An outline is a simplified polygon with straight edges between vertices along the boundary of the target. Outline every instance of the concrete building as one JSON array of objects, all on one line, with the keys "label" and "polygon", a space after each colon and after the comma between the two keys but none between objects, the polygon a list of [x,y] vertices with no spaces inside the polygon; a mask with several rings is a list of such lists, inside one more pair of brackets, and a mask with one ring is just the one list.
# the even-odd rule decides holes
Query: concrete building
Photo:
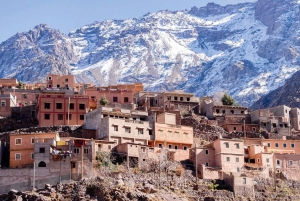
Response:
[{"label": "concrete building", "polygon": [[173,152],[173,159],[179,161],[185,160],[189,159],[189,154],[188,149],[192,147],[193,143],[193,128],[188,126],[176,125],[176,115],[171,113],[163,113],[158,115],[155,123],[155,127],[154,136],[153,140],[149,141],[149,146],[158,149],[165,148],[172,152]]},{"label": "concrete building", "polygon": [[242,196],[250,198],[255,196],[254,189],[254,179],[250,177],[248,177],[244,174],[238,173],[224,173],[223,178],[226,184],[230,186],[231,190],[234,192],[235,196]]},{"label": "concrete building", "polygon": [[19,86],[19,83],[16,78],[1,78],[0,81],[0,87],[5,88],[10,88]]},{"label": "concrete building", "polygon": [[22,89],[16,89],[6,88],[8,89],[3,89],[3,93],[6,94],[11,94],[16,97],[16,101],[18,106],[24,106],[28,105],[37,104],[38,102],[38,98],[39,96],[42,92],[42,90],[38,90]]},{"label": "concrete building", "polygon": [[63,75],[49,74],[47,77],[46,81],[47,85],[47,88],[66,88],[66,89],[70,88],[74,88],[75,86],[75,82],[74,75]]},{"label": "concrete building", "polygon": [[11,134],[10,137],[10,155],[9,166],[10,168],[14,168],[18,167],[19,168],[29,166],[27,165],[32,166],[34,161],[34,146],[35,142],[46,142],[53,139],[58,140],[59,140],[59,137],[57,133],[34,133],[30,134]]},{"label": "concrete building", "polygon": [[287,179],[299,181],[300,177],[299,171],[300,167],[300,162],[299,164],[300,158],[300,154],[296,154],[280,153],[275,153],[274,160],[275,158],[275,163],[276,171],[277,173],[281,173],[281,176],[285,178],[283,179]]},{"label": "concrete building", "polygon": [[11,94],[1,94],[0,97],[0,116],[5,117],[10,117],[11,115],[11,107],[15,107],[17,106],[16,97]]},{"label": "concrete building", "polygon": [[50,93],[48,94],[43,94],[39,96],[38,105],[39,109],[38,116],[39,122],[39,126],[44,126],[65,125],[82,125],[84,122],[84,116],[89,110],[89,98],[86,96],[77,95],[55,94]]}]

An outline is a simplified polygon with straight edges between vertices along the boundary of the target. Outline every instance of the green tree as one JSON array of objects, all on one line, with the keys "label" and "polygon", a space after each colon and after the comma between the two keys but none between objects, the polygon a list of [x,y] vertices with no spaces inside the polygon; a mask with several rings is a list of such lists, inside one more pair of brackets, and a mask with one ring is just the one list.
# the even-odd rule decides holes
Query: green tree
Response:
[{"label": "green tree", "polygon": [[225,105],[232,105],[236,102],[235,101],[229,94],[225,93],[221,100],[224,106]]},{"label": "green tree", "polygon": [[108,104],[109,104],[109,102],[106,98],[104,94],[99,101],[100,105],[105,106]]},{"label": "green tree", "polygon": [[22,89],[24,88],[24,83],[21,81],[19,81],[19,88]]}]

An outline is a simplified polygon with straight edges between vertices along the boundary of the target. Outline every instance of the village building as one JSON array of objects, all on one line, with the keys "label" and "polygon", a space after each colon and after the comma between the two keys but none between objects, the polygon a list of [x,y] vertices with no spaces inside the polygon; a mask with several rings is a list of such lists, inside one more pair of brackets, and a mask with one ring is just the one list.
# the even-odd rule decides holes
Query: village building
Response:
[{"label": "village building", "polygon": [[[46,142],[53,139],[58,140],[59,140],[59,137],[57,133],[31,133],[29,134],[10,134],[10,152],[9,167],[12,168],[20,168],[28,166],[32,166],[34,162],[34,155],[35,153],[34,148],[35,142]],[[45,153],[45,149],[41,149],[39,153]]]},{"label": "village building", "polygon": [[225,182],[230,188],[234,193],[236,197],[240,196],[249,197],[247,198],[253,197],[255,196],[254,189],[254,178],[250,177],[242,173],[234,173],[230,172],[232,173],[224,173],[223,178]]},{"label": "village building", "polygon": [[42,90],[37,90],[39,89],[34,90],[26,89],[14,89],[8,88],[6,89],[2,89],[4,95],[5,94],[11,94],[14,96],[16,96],[16,101],[18,106],[24,106],[28,105],[37,104],[38,102],[38,98],[39,96],[42,92]]},{"label": "village building", "polygon": [[19,83],[17,79],[15,78],[1,78],[0,81],[0,87],[3,88],[13,88],[19,86]]},{"label": "village building", "polygon": [[8,94],[1,94],[0,97],[0,102],[1,100],[0,105],[1,103],[0,108],[0,116],[5,117],[11,117],[11,107],[16,107],[17,105],[17,103],[16,96],[15,96],[10,93]]},{"label": "village building", "polygon": [[70,95],[62,93],[44,93],[39,96],[38,103],[38,107],[39,109],[38,114],[39,126],[44,126],[65,125],[82,125],[84,122],[84,116],[89,110],[89,99],[87,96],[77,95]]}]

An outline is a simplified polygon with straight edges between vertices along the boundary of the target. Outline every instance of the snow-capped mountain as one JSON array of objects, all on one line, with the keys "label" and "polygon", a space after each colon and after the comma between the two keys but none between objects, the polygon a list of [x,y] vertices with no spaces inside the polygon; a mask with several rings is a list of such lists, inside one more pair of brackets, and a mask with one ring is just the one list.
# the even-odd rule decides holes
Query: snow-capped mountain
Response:
[{"label": "snow-capped mountain", "polygon": [[258,2],[224,6],[211,3],[201,8],[194,7],[188,11],[160,11],[156,13],[149,13],[139,18],[124,20],[108,20],[91,24],[70,32],[67,36],[44,25],[38,26],[28,32],[15,35],[0,45],[0,77],[16,77],[24,81],[33,81],[44,78],[46,73],[74,73],[78,82],[93,82],[98,85],[114,84],[118,82],[141,82],[152,90],[162,90],[183,89],[188,92],[192,92],[199,96],[208,95],[221,91],[226,91],[235,97],[241,105],[249,105],[268,92],[282,86],[289,77],[300,69],[300,9],[300,0],[258,0]]}]

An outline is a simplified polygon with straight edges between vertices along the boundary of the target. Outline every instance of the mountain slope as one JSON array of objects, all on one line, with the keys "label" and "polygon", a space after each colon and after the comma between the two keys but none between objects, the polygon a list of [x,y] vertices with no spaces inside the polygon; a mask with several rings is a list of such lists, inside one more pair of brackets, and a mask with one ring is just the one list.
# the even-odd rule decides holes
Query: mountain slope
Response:
[{"label": "mountain slope", "polygon": [[[16,77],[25,81],[31,81],[49,72],[58,73],[74,73],[78,82],[93,82],[98,85],[114,84],[118,82],[142,82],[152,90],[162,90],[183,89],[199,96],[210,95],[219,91],[226,91],[236,98],[240,104],[250,105],[263,95],[283,85],[286,79],[300,69],[300,33],[300,19],[299,2],[295,0],[260,0],[255,3],[248,3],[224,6],[210,3],[205,7],[200,8],[194,7],[188,11],[160,11],[156,13],[149,13],[137,19],[119,20],[108,20],[91,24],[70,32],[68,36],[62,34],[49,28],[49,34],[56,45],[48,50],[42,46],[39,38],[29,42],[22,37],[15,36],[0,45],[0,76],[7,76]],[[6,43],[14,44],[17,39],[23,43],[34,46],[34,54],[29,54],[27,49],[11,49]],[[27,69],[34,69],[39,68],[31,78]],[[25,57],[34,62],[22,64]],[[10,54],[18,54],[11,63]],[[25,70],[13,74],[18,67]],[[30,31],[20,35],[27,35]],[[38,58],[38,62],[34,61]]]}]

